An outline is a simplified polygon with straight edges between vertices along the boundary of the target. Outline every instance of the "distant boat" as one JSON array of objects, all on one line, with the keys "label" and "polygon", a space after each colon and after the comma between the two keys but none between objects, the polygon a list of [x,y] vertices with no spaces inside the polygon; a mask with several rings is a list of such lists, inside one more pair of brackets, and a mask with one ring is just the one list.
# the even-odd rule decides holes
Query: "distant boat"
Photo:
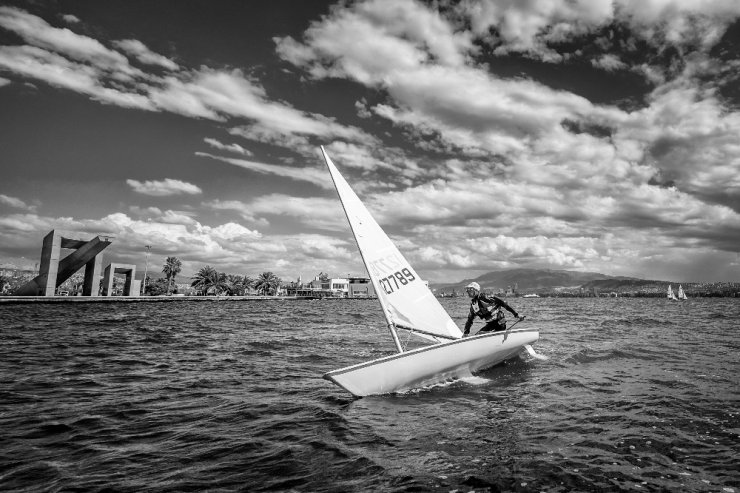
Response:
[{"label": "distant boat", "polygon": [[[369,274],[398,353],[326,373],[324,377],[356,396],[378,395],[422,387],[469,376],[474,372],[493,366],[516,356],[524,350],[539,358],[530,345],[540,339],[537,329],[514,329],[498,332],[491,332],[464,338],[459,328],[380,226],[341,175],[323,148],[321,149],[363,260]],[[398,329],[409,331],[417,336],[434,341],[435,344],[407,351],[402,345],[397,334]]]},{"label": "distant boat", "polygon": [[522,297],[524,298],[539,298],[539,294],[538,296],[535,292],[535,294],[527,294]]},{"label": "distant boat", "polygon": [[671,285],[668,286],[667,295],[667,299],[676,301],[677,299],[673,292]]},{"label": "distant boat", "polygon": [[684,291],[681,284],[680,286],[679,284],[678,292],[677,296],[678,300],[687,300],[687,296]]}]

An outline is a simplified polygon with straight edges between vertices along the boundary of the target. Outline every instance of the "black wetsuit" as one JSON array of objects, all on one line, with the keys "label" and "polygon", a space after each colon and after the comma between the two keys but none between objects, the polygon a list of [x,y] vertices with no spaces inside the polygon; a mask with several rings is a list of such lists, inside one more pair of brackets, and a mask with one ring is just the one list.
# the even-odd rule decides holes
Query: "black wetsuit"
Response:
[{"label": "black wetsuit", "polygon": [[500,308],[504,308],[518,318],[517,312],[513,309],[503,300],[495,296],[489,296],[482,293],[471,299],[470,311],[464,329],[464,335],[468,335],[474,319],[477,316],[487,321],[486,325],[478,332],[502,331],[506,329],[506,320],[503,312]]}]

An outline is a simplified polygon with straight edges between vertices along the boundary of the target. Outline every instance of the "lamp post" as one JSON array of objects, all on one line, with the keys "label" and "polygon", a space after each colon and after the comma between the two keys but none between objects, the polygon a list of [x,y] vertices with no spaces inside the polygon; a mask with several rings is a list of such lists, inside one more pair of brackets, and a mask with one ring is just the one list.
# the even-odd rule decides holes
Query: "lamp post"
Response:
[{"label": "lamp post", "polygon": [[150,245],[145,245],[146,251],[147,249],[146,256],[146,260],[144,277],[143,282],[142,295],[145,295],[146,289],[146,285],[148,266],[148,260],[151,247]]}]

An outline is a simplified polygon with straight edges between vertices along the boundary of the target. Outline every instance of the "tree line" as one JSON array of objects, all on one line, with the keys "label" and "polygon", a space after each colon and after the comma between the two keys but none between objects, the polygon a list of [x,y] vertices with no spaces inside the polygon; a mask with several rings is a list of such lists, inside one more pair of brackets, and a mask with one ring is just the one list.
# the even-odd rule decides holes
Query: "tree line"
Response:
[{"label": "tree line", "polygon": [[[253,290],[262,295],[274,295],[282,285],[282,280],[272,272],[264,272],[253,278],[247,275],[236,275],[218,271],[210,265],[206,265],[197,271],[191,278],[191,286],[203,295],[215,295],[244,296]],[[146,295],[172,294],[176,276],[181,272],[182,262],[176,257],[167,257],[163,266],[162,272],[166,278],[150,281],[147,275]]]}]

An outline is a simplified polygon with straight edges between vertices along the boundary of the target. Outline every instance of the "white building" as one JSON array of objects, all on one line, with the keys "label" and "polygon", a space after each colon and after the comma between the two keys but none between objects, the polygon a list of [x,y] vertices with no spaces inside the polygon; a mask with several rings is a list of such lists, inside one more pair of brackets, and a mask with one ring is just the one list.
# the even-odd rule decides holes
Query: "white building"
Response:
[{"label": "white building", "polygon": [[375,297],[375,292],[369,278],[363,277],[350,277],[346,278],[333,278],[322,281],[316,277],[309,285],[314,290],[330,291],[334,297]]}]

